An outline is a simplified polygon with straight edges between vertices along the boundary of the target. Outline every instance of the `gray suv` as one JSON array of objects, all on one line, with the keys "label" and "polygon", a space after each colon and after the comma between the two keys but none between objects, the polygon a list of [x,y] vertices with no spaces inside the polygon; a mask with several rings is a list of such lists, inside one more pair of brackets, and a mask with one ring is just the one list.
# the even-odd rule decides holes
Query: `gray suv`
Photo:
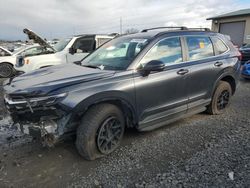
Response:
[{"label": "gray suv", "polygon": [[5,104],[14,122],[18,122],[23,132],[39,138],[48,145],[53,145],[67,136],[76,134],[76,146],[81,156],[89,160],[93,160],[111,153],[119,146],[126,128],[135,128],[141,131],[149,131],[188,116],[205,111],[211,114],[221,114],[229,106],[232,96],[235,92],[240,70],[240,54],[233,45],[224,35],[206,30],[202,31],[182,27],[178,28],[158,28],[148,29],[136,34],[121,36],[106,43],[80,62],[46,68],[25,74],[5,82]]}]

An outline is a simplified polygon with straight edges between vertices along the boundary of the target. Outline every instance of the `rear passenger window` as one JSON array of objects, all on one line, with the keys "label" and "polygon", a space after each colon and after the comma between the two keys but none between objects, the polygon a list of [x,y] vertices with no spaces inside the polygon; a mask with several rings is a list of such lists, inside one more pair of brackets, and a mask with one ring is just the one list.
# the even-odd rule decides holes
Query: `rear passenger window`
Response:
[{"label": "rear passenger window", "polygon": [[188,47],[189,59],[190,60],[197,60],[209,57],[214,56],[214,52],[212,43],[209,37],[197,36],[189,36],[191,37],[186,37]]},{"label": "rear passenger window", "polygon": [[141,62],[142,66],[144,66],[144,65],[152,60],[158,60],[163,62],[164,64],[179,63],[183,61],[182,56],[182,51],[180,39],[179,37],[175,37],[173,38],[169,38],[162,40],[155,45],[144,57]]},{"label": "rear passenger window", "polygon": [[227,51],[228,49],[228,48],[222,40],[217,37],[212,37],[212,40],[216,49],[216,55],[217,55],[221,54]]}]

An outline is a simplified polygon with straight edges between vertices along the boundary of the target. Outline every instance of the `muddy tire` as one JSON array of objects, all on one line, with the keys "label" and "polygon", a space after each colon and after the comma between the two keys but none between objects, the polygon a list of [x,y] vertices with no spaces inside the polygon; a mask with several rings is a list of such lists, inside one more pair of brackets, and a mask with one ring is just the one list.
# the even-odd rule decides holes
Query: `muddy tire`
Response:
[{"label": "muddy tire", "polygon": [[14,74],[14,69],[12,65],[8,63],[1,63],[0,66],[0,77],[3,78],[9,78],[13,76]]},{"label": "muddy tire", "polygon": [[207,112],[212,115],[217,115],[222,114],[229,105],[230,105],[231,101],[232,93],[232,89],[229,83],[224,81],[220,81],[217,87],[216,88],[212,98],[212,100],[210,104],[207,108]]},{"label": "muddy tire", "polygon": [[125,127],[125,123],[123,115],[121,111],[117,106],[110,104],[100,104],[90,108],[85,114],[82,119],[80,124],[77,130],[76,147],[80,155],[84,158],[88,160],[94,160],[109,154],[115,150],[119,146],[121,141],[123,137]]}]

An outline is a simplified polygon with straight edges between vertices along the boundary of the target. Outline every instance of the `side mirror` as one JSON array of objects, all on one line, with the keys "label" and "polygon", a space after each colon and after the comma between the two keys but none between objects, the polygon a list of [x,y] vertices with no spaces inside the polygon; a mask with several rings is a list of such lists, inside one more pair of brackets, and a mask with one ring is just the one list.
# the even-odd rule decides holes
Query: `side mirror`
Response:
[{"label": "side mirror", "polygon": [[72,47],[70,48],[69,49],[69,53],[72,55],[76,53],[76,50]]},{"label": "side mirror", "polygon": [[159,72],[164,70],[165,66],[165,64],[161,61],[157,60],[153,60],[149,62],[142,68],[143,75],[146,76],[149,74],[151,73],[149,72]]}]

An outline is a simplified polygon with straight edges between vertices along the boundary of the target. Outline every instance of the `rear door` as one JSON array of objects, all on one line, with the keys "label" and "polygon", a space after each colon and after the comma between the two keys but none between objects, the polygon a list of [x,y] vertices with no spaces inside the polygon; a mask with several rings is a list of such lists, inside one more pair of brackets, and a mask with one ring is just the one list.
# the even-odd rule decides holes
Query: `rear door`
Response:
[{"label": "rear door", "polygon": [[[215,51],[211,38],[208,36],[203,35],[201,36],[185,36],[186,41],[188,61],[187,64],[189,72],[188,77],[187,85],[188,91],[188,106],[189,110],[198,110],[198,111],[206,105],[210,103],[210,101],[213,90],[214,85],[219,76],[221,71],[223,70],[226,65],[225,59],[226,53],[225,53],[228,49],[222,41],[219,38],[218,45],[222,45],[221,52]],[[217,54],[220,53],[221,55]]]}]

